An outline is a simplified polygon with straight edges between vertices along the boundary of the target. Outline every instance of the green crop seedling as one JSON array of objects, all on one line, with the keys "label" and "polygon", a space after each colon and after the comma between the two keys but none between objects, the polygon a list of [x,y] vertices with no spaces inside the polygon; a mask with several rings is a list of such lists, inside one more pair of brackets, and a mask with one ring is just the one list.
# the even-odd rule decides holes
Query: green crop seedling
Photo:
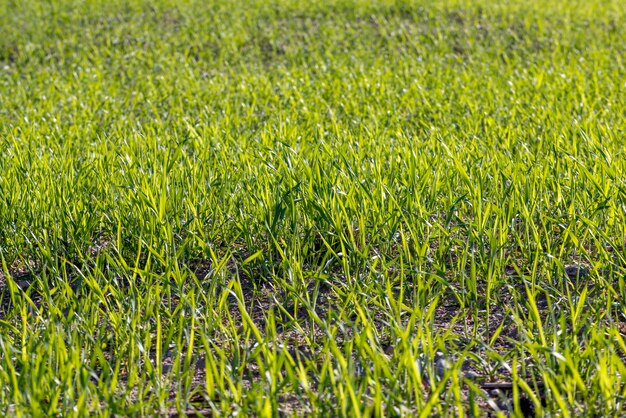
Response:
[{"label": "green crop seedling", "polygon": [[623,416],[626,405],[625,239],[626,235],[626,3],[621,0],[431,1],[419,0],[233,0],[113,0],[0,1],[0,411],[7,416]]}]

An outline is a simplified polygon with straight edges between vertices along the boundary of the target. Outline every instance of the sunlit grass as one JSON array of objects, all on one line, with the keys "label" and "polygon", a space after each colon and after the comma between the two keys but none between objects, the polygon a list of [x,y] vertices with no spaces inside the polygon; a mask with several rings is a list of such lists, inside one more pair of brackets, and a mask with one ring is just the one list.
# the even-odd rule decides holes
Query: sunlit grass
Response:
[{"label": "sunlit grass", "polygon": [[[545,416],[620,416],[624,408],[626,199],[624,141],[626,130],[626,4],[621,1],[492,2],[352,1],[306,2],[96,1],[16,2],[0,0],[0,241],[2,303],[0,313],[0,408],[7,416],[208,414],[350,416],[464,416],[511,413],[523,416],[528,405]],[[494,381],[512,386],[498,394],[489,389]]]}]

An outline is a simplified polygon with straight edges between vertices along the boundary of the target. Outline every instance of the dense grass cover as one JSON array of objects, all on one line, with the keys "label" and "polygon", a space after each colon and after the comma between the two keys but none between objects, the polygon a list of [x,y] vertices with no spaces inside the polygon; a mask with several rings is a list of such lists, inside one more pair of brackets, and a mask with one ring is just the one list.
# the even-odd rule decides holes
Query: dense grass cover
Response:
[{"label": "dense grass cover", "polygon": [[[0,293],[0,411],[12,415],[41,416],[204,414],[351,416],[458,416],[490,414],[622,416],[626,400],[625,240],[626,236],[626,4],[622,1],[397,1],[77,1],[0,1]],[[493,392],[494,381],[510,389]]]}]

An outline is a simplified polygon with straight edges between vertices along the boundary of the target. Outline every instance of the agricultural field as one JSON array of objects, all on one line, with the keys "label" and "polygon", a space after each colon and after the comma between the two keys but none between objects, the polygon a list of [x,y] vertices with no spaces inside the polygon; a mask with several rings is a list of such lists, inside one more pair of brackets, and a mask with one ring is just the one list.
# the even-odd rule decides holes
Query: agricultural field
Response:
[{"label": "agricultural field", "polygon": [[0,0],[0,411],[3,416],[341,416],[626,417],[626,2],[622,0],[474,0],[311,0],[206,0],[52,0]]}]

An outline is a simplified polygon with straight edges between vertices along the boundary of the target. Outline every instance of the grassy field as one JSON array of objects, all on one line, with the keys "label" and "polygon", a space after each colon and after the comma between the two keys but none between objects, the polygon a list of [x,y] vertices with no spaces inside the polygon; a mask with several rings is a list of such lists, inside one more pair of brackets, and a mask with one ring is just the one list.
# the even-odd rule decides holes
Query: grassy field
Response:
[{"label": "grassy field", "polygon": [[182,1],[0,0],[0,413],[13,416],[227,416],[625,416],[626,396],[626,5],[625,1],[404,1],[366,0]]}]

